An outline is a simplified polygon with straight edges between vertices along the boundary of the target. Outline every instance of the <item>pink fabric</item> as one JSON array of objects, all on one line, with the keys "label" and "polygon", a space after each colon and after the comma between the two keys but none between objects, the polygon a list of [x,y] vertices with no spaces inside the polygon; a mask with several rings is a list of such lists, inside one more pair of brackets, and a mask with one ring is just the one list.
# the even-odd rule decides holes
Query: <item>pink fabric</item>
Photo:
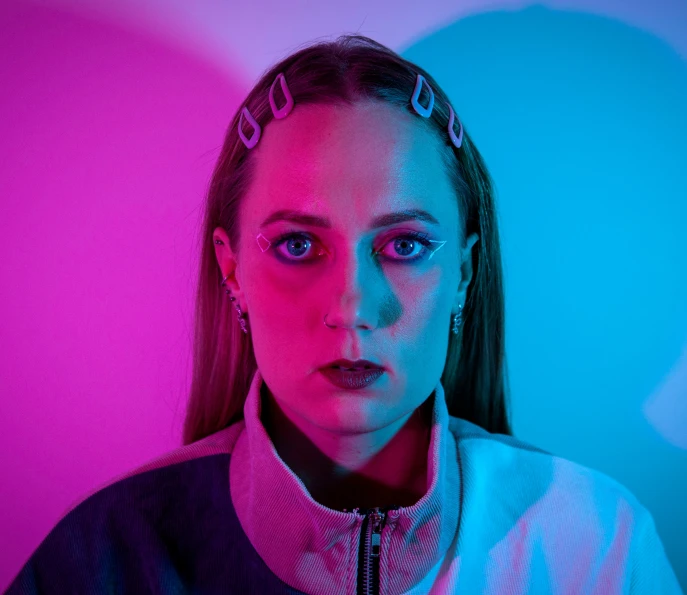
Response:
[{"label": "pink fabric", "polygon": [[[260,389],[262,379],[259,370],[253,379],[244,409],[245,429],[236,442],[230,464],[230,490],[236,513],[247,536],[261,557],[275,574],[286,583],[307,593],[355,595],[360,534],[363,516],[355,513],[344,513],[327,508],[314,501],[301,481],[279,457],[260,420]],[[415,505],[390,512],[382,534],[380,560],[380,593],[402,593],[414,586],[444,557],[455,536],[458,522],[460,483],[456,442],[449,429],[449,418],[442,385],[438,383],[433,395],[433,424],[428,455],[429,475],[429,490]]]}]

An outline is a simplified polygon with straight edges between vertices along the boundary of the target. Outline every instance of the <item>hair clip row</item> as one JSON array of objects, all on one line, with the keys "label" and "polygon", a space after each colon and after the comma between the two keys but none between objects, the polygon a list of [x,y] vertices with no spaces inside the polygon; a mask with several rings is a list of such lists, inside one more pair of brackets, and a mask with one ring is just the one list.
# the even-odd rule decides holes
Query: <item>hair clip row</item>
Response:
[{"label": "hair clip row", "polygon": [[[291,112],[294,106],[294,101],[287,84],[283,73],[279,73],[271,85],[269,92],[269,100],[272,111],[276,119],[283,119]],[[431,116],[434,105],[434,94],[432,88],[421,74],[417,74],[416,85],[411,100],[412,108],[421,116],[427,118]],[[255,147],[261,137],[261,127],[249,112],[248,108],[243,106],[238,125],[238,133],[245,146],[249,149]],[[449,113],[448,132],[450,139],[456,148],[460,148],[462,144],[463,134],[462,122],[456,117],[450,104],[448,104]],[[277,109],[274,97],[274,89],[277,81],[280,81],[282,91],[286,99],[285,105],[281,108]],[[427,107],[421,106],[418,100],[424,83],[427,87],[430,99]],[[242,124],[244,116],[251,125],[254,131],[251,137],[247,138],[242,129]],[[457,118],[460,129],[458,137],[454,134],[453,125]]]}]

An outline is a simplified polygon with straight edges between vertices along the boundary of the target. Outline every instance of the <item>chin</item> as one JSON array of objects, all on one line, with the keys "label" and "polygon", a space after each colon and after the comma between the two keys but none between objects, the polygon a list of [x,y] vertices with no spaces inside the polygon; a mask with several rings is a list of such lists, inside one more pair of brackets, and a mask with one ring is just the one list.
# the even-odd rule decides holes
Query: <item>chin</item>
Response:
[{"label": "chin", "polygon": [[367,433],[378,430],[387,426],[395,421],[388,409],[380,411],[378,405],[366,399],[356,398],[347,394],[340,397],[325,399],[321,401],[321,408],[310,408],[305,414],[312,424],[324,430],[334,433],[350,435]]}]

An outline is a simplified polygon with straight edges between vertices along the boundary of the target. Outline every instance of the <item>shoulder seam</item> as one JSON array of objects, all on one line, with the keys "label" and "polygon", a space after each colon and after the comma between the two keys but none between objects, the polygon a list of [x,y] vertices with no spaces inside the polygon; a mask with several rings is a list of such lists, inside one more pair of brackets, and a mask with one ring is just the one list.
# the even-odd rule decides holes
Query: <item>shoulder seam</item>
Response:
[{"label": "shoulder seam", "polygon": [[457,441],[473,439],[498,442],[502,444],[523,450],[544,454],[555,457],[556,455],[550,452],[527,443],[513,436],[489,433],[485,431],[485,433],[473,432],[459,433],[455,434]]},{"label": "shoulder seam", "polygon": [[100,484],[83,495],[79,496],[65,511],[61,516],[60,521],[73,510],[92,496],[116,483],[152,470],[159,469],[190,461],[221,454],[231,454],[236,441],[244,426],[244,419],[196,442],[180,447],[156,457],[146,463],[118,475]]}]

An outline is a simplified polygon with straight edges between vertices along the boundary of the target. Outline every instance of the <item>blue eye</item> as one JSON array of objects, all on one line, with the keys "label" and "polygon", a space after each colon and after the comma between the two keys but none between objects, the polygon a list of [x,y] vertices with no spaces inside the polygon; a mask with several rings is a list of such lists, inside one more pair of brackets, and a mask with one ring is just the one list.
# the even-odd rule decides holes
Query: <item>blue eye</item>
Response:
[{"label": "blue eye", "polygon": [[[423,259],[429,251],[430,243],[428,239],[428,234],[415,231],[406,231],[394,237],[385,243],[381,250],[376,250],[373,254],[380,254],[386,246],[394,242],[394,248],[399,248],[402,255],[412,254],[415,247],[419,244],[423,247],[420,252],[411,258],[397,258],[384,255],[385,259],[393,262],[404,263],[414,262]],[[314,241],[309,234],[301,232],[287,232],[272,241],[270,249],[275,250],[275,255],[280,259],[289,263],[312,263],[316,258],[290,258],[276,248],[287,242],[299,254],[288,253],[292,256],[299,256],[308,251],[306,244]],[[325,252],[321,249],[318,256]]]}]

